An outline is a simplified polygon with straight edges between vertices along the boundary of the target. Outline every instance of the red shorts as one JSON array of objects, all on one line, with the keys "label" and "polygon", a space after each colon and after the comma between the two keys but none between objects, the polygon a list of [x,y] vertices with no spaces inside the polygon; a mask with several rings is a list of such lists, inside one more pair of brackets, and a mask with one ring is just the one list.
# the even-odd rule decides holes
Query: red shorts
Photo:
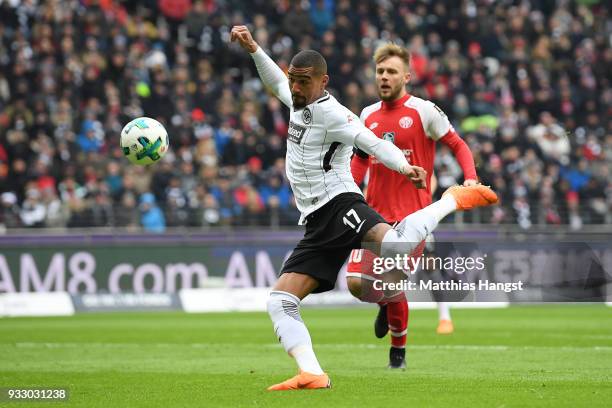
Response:
[{"label": "red shorts", "polygon": [[[379,257],[373,252],[366,249],[353,249],[349,257],[349,261],[347,267],[347,277],[353,277],[364,278],[370,280],[375,280],[377,273],[374,272],[375,260]],[[425,247],[425,241],[422,241],[413,251],[410,256],[413,258],[417,258],[422,255]]]}]

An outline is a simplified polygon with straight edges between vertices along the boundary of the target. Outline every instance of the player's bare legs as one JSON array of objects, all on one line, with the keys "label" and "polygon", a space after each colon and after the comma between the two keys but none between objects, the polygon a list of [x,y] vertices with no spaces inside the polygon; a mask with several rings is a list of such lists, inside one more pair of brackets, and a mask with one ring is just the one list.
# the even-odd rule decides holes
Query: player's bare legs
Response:
[{"label": "player's bare legs", "polygon": [[297,297],[301,300],[314,291],[319,285],[317,280],[308,275],[297,273],[284,273],[278,279],[272,290],[275,291],[280,291],[287,292]]},{"label": "player's bare legs", "polygon": [[300,314],[300,304],[301,300],[316,289],[319,285],[318,281],[311,276],[299,273],[283,273],[274,286],[267,304],[267,309],[274,326],[275,333],[288,354],[295,359],[300,371],[298,375],[268,388],[270,390],[281,390],[327,388],[331,387],[329,377],[322,370],[314,353],[310,336]]}]

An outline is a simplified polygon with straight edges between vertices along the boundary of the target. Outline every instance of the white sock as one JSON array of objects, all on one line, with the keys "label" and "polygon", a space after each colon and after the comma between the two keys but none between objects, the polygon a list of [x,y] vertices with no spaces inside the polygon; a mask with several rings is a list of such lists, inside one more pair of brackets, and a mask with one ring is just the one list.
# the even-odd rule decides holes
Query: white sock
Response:
[{"label": "white sock", "polygon": [[438,224],[438,219],[434,214],[433,210],[425,211],[432,205],[406,216],[398,225],[388,231],[383,238],[381,245],[381,257],[395,257],[396,255],[411,254],[416,247],[435,229]]},{"label": "white sock", "polygon": [[317,375],[324,374],[314,353],[310,336],[308,330],[303,322],[299,310],[300,300],[295,296],[287,292],[279,291],[271,291],[267,305],[267,309],[274,326],[275,332],[279,340],[285,349],[296,361],[300,369],[303,371]]},{"label": "white sock", "polygon": [[440,321],[445,320],[451,321],[450,310],[449,305],[445,302],[438,302],[437,305],[438,306],[439,318]]},{"label": "white sock", "polygon": [[446,194],[448,195],[444,196],[439,200],[420,210],[425,212],[436,218],[437,222],[439,222],[445,217],[456,210],[457,206],[456,200],[454,198],[451,194]]},{"label": "white sock", "polygon": [[319,364],[315,354],[313,350],[312,345],[302,345],[293,348],[289,353],[296,361],[301,370],[317,375],[323,374],[323,371]]}]

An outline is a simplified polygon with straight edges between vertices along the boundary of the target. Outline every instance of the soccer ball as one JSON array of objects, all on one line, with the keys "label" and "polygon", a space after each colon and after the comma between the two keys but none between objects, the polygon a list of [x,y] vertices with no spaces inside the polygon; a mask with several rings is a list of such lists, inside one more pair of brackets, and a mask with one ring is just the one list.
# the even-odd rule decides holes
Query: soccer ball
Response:
[{"label": "soccer ball", "polygon": [[131,121],[122,129],[120,139],[120,145],[124,154],[132,164],[141,165],[149,165],[158,161],[164,156],[168,149],[169,143],[167,131],[162,124],[152,118],[144,117],[140,117]]}]

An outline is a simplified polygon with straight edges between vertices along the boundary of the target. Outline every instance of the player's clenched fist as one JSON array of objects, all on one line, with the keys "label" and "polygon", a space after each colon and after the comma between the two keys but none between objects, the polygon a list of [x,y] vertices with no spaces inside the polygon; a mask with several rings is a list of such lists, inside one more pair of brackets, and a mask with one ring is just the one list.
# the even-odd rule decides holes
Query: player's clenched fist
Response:
[{"label": "player's clenched fist", "polygon": [[407,176],[411,182],[415,185],[417,189],[425,189],[427,184],[426,179],[427,175],[427,171],[422,168],[418,166],[408,166],[407,168],[402,170],[401,173]]},{"label": "player's clenched fist", "polygon": [[250,53],[256,52],[258,45],[253,38],[248,28],[243,25],[239,26],[234,26],[231,30],[231,35],[230,40],[233,42],[237,40],[241,47]]}]

